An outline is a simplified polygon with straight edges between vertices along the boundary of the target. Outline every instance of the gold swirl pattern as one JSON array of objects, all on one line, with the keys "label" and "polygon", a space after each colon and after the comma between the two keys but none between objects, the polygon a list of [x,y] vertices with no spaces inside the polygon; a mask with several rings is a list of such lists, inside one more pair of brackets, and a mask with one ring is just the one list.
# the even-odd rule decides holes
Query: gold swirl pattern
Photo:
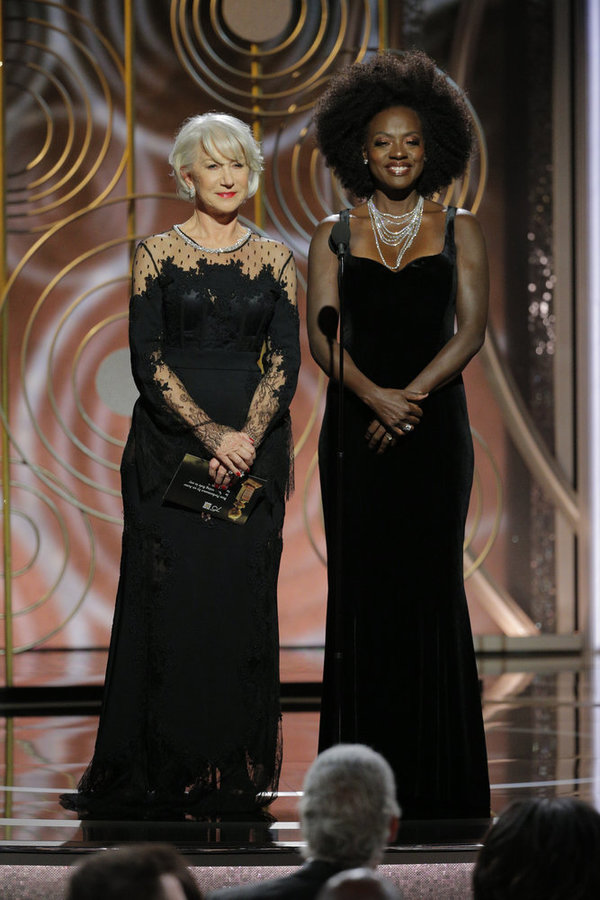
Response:
[{"label": "gold swirl pattern", "polygon": [[[367,0],[360,0],[360,15],[355,7],[351,20],[348,0],[341,0],[334,4],[321,0],[281,4],[289,14],[281,20],[281,31],[273,36],[265,22],[268,18],[270,4],[260,5],[230,4],[231,14],[227,17],[227,4],[211,0],[207,4],[193,0],[171,0],[171,29],[174,48],[186,73],[206,94],[225,108],[258,118],[281,118],[308,110],[312,107],[330,70],[340,63],[339,56],[344,45],[356,38],[350,25],[358,19],[360,26],[355,60],[364,58],[372,32],[371,5]],[[268,39],[256,40],[258,18]]]},{"label": "gold swirl pattern", "polygon": [[[11,232],[40,232],[75,209],[99,205],[113,191],[125,168],[126,152],[115,154],[113,138],[117,105],[124,78],[123,64],[116,49],[102,34],[91,20],[73,8],[48,0],[34,0],[26,4],[10,4],[10,23],[5,42],[5,65],[10,69],[10,80],[7,84],[7,132],[13,136],[7,147],[6,219]],[[106,111],[103,117],[95,116],[95,108],[100,102]]]}]

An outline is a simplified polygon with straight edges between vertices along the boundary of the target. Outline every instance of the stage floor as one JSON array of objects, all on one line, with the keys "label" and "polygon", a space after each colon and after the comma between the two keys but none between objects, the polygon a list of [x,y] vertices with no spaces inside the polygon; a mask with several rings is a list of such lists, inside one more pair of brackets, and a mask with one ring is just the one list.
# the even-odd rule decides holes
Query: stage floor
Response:
[{"label": "stage floor", "polygon": [[[279,866],[297,862],[301,840],[298,823],[297,801],[305,772],[316,755],[318,719],[316,692],[323,658],[319,650],[284,650],[282,656],[284,758],[279,794],[269,809],[275,823],[221,821],[217,822],[84,823],[58,805],[58,794],[73,789],[92,754],[98,712],[78,706],[40,707],[38,699],[30,705],[0,706],[1,758],[0,805],[0,864],[66,862],[94,849],[129,841],[166,840],[208,865],[266,864]],[[600,806],[600,659],[557,655],[528,657],[483,656],[479,658],[494,813],[500,812],[511,799],[529,796],[576,796]],[[426,852],[430,861],[472,861],[488,822],[459,822],[403,823],[385,862],[408,861]],[[70,653],[47,651],[25,654],[15,662],[16,685],[58,686],[76,682],[100,686],[107,656],[102,651]]]}]

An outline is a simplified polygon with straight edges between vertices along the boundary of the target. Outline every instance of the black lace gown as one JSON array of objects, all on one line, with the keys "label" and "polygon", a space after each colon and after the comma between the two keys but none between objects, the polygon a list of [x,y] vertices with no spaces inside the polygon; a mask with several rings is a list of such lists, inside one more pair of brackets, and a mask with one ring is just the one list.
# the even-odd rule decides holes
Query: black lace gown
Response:
[{"label": "black lace gown", "polygon": [[[200,815],[216,812],[249,812],[267,803],[277,787],[281,761],[281,745],[276,592],[285,501],[291,470],[291,435],[288,408],[295,389],[299,359],[295,264],[286,246],[252,234],[239,250],[209,255],[176,229],[143,241],[136,250],[130,311],[130,342],[133,372],[140,393],[121,465],[124,518],[121,570],[95,754],[74,795],[63,795],[62,804],[92,818]],[[245,430],[256,440],[257,454],[252,473],[268,479],[265,494],[244,526],[161,505],[163,493],[186,451],[210,459],[225,426]]]},{"label": "black lace gown", "polygon": [[[458,377],[423,401],[423,418],[417,428],[380,456],[368,449],[364,434],[374,414],[348,390],[345,401],[343,550],[342,557],[342,688],[337,694],[334,625],[337,570],[336,517],[337,384],[330,384],[319,449],[328,556],[329,594],[324,681],[319,750],[337,742],[341,709],[342,740],[366,743],[385,756],[394,768],[404,819],[488,817],[489,813],[489,783],[477,670],[463,582],[463,539],[473,473],[473,450],[462,379]],[[344,346],[360,370],[382,387],[402,387],[427,365],[453,334],[456,290],[455,209],[447,214],[444,252],[416,259],[395,273],[372,260],[346,255]]]}]

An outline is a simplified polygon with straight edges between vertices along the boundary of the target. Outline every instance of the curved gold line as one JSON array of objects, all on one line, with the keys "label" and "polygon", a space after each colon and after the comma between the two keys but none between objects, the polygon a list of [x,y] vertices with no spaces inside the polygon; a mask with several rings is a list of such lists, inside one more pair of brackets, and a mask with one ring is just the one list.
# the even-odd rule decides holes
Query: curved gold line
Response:
[{"label": "curved gold line", "polygon": [[486,341],[479,355],[486,372],[489,383],[499,405],[509,433],[535,481],[540,484],[577,533],[582,526],[582,516],[579,507],[579,498],[557,460],[550,454],[536,425],[521,398],[520,392],[508,368],[502,364],[493,327],[490,323]]},{"label": "curved gold line", "polygon": [[[21,569],[11,570],[9,574],[13,580],[30,571],[33,567],[39,554],[41,543],[39,529],[31,516],[23,511],[14,507],[13,502],[10,512],[10,516],[16,516],[22,519],[30,525],[33,531],[35,538],[35,547],[29,562],[24,565]],[[5,571],[0,567],[0,578],[4,578]],[[10,484],[11,488],[17,486],[17,482],[11,481]],[[0,619],[4,619],[4,614],[0,612]],[[11,617],[16,615],[13,609]]]},{"label": "curved gold line", "polygon": [[308,519],[307,507],[308,493],[311,478],[312,478],[318,462],[318,454],[315,452],[307,471],[303,493],[303,518],[305,530],[310,544],[316,555],[323,565],[326,565],[326,559],[322,554],[313,537],[310,523]]},{"label": "curved gold line", "polygon": [[[67,568],[67,564],[70,548],[70,541],[67,528],[64,521],[64,517],[59,514],[58,508],[51,499],[38,490],[23,483],[11,481],[11,485],[25,490],[34,495],[46,505],[54,515],[63,538],[63,542],[65,550],[61,567],[53,583],[49,588],[39,599],[29,606],[12,613],[13,618],[19,617],[31,612],[45,605],[57,588],[65,573]],[[0,621],[4,618],[4,614],[0,614]],[[11,573],[13,577],[15,573]]]},{"label": "curved gold line", "polygon": [[488,444],[478,432],[473,429],[471,429],[473,435],[478,442],[487,456],[495,476],[496,498],[496,512],[493,526],[484,547],[480,553],[465,572],[464,579],[470,578],[475,570],[479,568],[487,557],[499,533],[503,507],[503,495],[501,474]]},{"label": "curved gold line", "polygon": [[[283,239],[285,243],[289,245],[290,249],[302,256],[305,256],[305,244],[301,244],[287,229],[286,226],[273,207],[266,193],[263,200],[265,209],[272,227],[276,230]],[[297,273],[299,281],[304,285],[304,278],[298,269]]]},{"label": "curved gold line", "polygon": [[[93,432],[107,442],[119,447],[123,448],[126,442],[111,435],[98,426],[88,414],[79,396],[76,379],[79,362],[85,349],[93,338],[105,327],[116,322],[127,318],[128,314],[124,311],[107,317],[89,330],[84,339],[80,343],[75,354],[71,371],[71,380],[76,406],[83,420]],[[129,276],[121,276],[103,283],[102,288],[109,284],[115,284],[121,281],[129,280]],[[120,468],[118,464],[106,463],[110,467],[116,470]],[[96,289],[89,290],[88,294]]]},{"label": "curved gold line", "polygon": [[466,167],[464,175],[461,181],[454,181],[452,187],[453,192],[457,193],[456,200],[454,205],[459,208],[464,208],[465,201],[467,196],[470,184],[471,168],[470,161]]},{"label": "curved gold line", "polygon": [[362,62],[368,50],[371,35],[372,21],[371,9],[369,0],[364,0],[363,4],[364,10],[364,24],[363,35],[357,56],[355,57],[354,62]]},{"label": "curved gold line", "polygon": [[[307,202],[304,198],[299,173],[300,155],[303,148],[304,141],[309,131],[309,125],[302,127],[294,146],[292,160],[292,177],[297,197],[305,214],[311,223],[315,226],[318,224],[319,220],[312,212]],[[313,168],[313,159],[314,153],[311,152],[309,159],[309,183],[312,188],[313,195],[316,195],[316,187],[315,172]]]},{"label": "curved gold line", "polygon": [[[23,93],[29,94],[40,109],[46,122],[46,136],[41,148],[35,156],[20,169],[11,170],[6,172],[7,180],[7,196],[10,197],[11,191],[8,180],[18,175],[26,173],[37,166],[46,154],[52,142],[53,128],[53,123],[50,108],[47,102],[40,95],[35,93],[27,87],[22,85],[14,79],[11,83]],[[35,64],[29,63],[27,68],[38,68]],[[16,60],[10,60],[11,64],[16,64]],[[27,188],[20,188],[19,191],[25,190]],[[18,202],[9,200],[8,202]],[[26,202],[26,199],[20,202]]]},{"label": "curved gold line", "polygon": [[481,521],[483,506],[481,478],[477,468],[474,469],[474,481],[472,494],[475,498],[475,506],[471,521],[472,523],[468,533],[465,537],[463,543],[463,551],[469,548],[474,536],[478,530]]},{"label": "curved gold line", "polygon": [[285,191],[282,189],[279,174],[278,158],[279,145],[282,129],[280,128],[276,135],[274,149],[274,159],[271,166],[271,175],[276,196],[280,206],[288,221],[294,226],[296,230],[305,241],[309,241],[311,236],[300,224],[292,212],[285,196]]},{"label": "curved gold line", "polygon": [[[64,143],[63,149],[54,165],[42,176],[27,183],[26,189],[32,191],[45,181],[49,180],[59,170],[70,153],[73,145],[75,129],[72,104],[69,96],[60,83],[49,71],[34,63],[29,63],[27,67],[37,71],[53,84],[58,93],[62,95],[67,121],[67,133]],[[53,133],[53,122],[48,109],[49,120],[45,145],[36,158],[27,164],[27,170],[31,170],[40,163],[45,156],[51,142]],[[40,97],[39,102],[46,105],[45,101]]]},{"label": "curved gold line", "polygon": [[[94,536],[87,516],[82,514],[89,536],[91,549],[90,566],[88,572],[88,577],[80,598],[69,614],[54,628],[40,638],[25,645],[13,648],[13,653],[20,653],[25,652],[34,648],[40,646],[60,632],[75,616],[81,607],[92,583],[95,572]],[[4,654],[4,650],[0,647],[0,656]]]},{"label": "curved gold line", "polygon": [[[317,179],[317,173],[318,169],[327,171],[322,163],[322,157],[318,148],[314,148],[311,152],[310,163],[310,179],[313,195],[319,201],[323,213],[323,217],[333,214],[333,209],[324,205],[323,199]],[[330,181],[332,176],[330,172]]]},{"label": "curved gold line", "polygon": [[[301,0],[301,7],[297,22],[293,29],[285,40],[271,49],[260,48],[260,56],[269,56],[284,50],[294,42],[302,30],[306,21],[307,13],[307,0]],[[215,0],[211,0],[211,20],[213,20],[213,26],[214,32],[221,40],[227,46],[241,56],[253,57],[252,51],[245,49],[242,45],[236,44],[229,38],[222,27],[217,22],[214,14]],[[194,9],[193,16],[198,15]]]},{"label": "curved gold line", "polygon": [[319,369],[317,385],[317,389],[311,412],[308,420],[303,431],[295,445],[295,458],[299,455],[309,437],[318,416],[320,403],[324,391],[325,379],[325,374]]},{"label": "curved gold line", "polygon": [[[314,217],[307,203],[304,198],[299,173],[299,169],[300,155],[304,138],[309,130],[307,125],[301,131],[294,145],[292,153],[291,169],[292,181],[296,200],[300,203],[302,209],[313,225],[318,225],[318,219]],[[311,238],[303,228],[302,233]]]},{"label": "curved gold line", "polygon": [[[112,105],[110,91],[102,70],[95,62],[94,58],[83,43],[77,39],[67,30],[59,28],[45,20],[29,17],[28,21],[60,33],[81,50],[82,54],[89,62],[103,88],[109,114],[107,129],[103,144],[99,151],[96,161],[89,172],[70,193],[48,205],[26,213],[29,216],[37,216],[62,205],[82,190],[93,177],[105,158],[112,133]],[[50,0],[37,0],[48,6],[52,6],[75,17],[94,34],[111,58],[120,77],[124,80],[124,70],[122,62],[112,45],[106,39],[100,30],[91,23],[85,16],[70,8]],[[88,204],[88,209],[98,206],[111,191],[123,172],[126,160],[125,151],[114,175],[106,188]],[[90,110],[86,95],[85,86],[76,73],[63,57],[58,57],[60,61],[72,75],[75,82],[80,84],[82,100],[88,109],[88,126],[86,130],[86,141],[90,141]],[[62,186],[75,170],[87,149],[84,142],[84,148],[66,176],[50,190],[31,198],[38,199]],[[27,41],[28,46],[36,46],[44,52],[56,58],[56,53],[46,46],[38,42]],[[32,233],[43,230],[44,226],[31,228]]]},{"label": "curved gold line", "polygon": [[[508,592],[498,585],[484,567],[480,566],[471,576],[471,583],[476,593],[477,601],[490,616],[501,628],[504,634],[511,636],[528,636],[539,635],[539,630],[531,619]],[[473,563],[468,551],[465,555],[469,565]]]},{"label": "curved gold line", "polygon": [[[63,196],[52,202],[28,213],[30,215],[38,215],[49,211],[65,203],[82,191],[85,186],[90,182],[102,164],[106,156],[112,135],[112,126],[113,106],[108,83],[101,69],[84,45],[79,41],[71,37],[73,42],[81,51],[95,71],[102,88],[108,113],[104,140],[93,163],[79,183]],[[65,60],[39,42],[29,41],[29,45],[36,46],[47,54],[55,56],[81,86],[81,101],[87,113],[83,142],[77,157],[68,169],[56,184],[30,197],[31,202],[42,199],[54,193],[65,185],[70,178],[79,170],[91,144],[93,115],[90,102],[85,91],[85,86],[77,74]],[[66,34],[63,29],[48,26],[62,34]]]},{"label": "curved gold line", "polygon": [[[27,249],[0,290],[0,310],[1,310],[12,287],[24,268],[35,253],[42,246],[60,230],[80,218],[92,212],[121,203],[127,204],[133,200],[150,199],[163,199],[174,200],[174,195],[170,192],[150,192],[146,193],[125,194],[115,197],[104,198],[99,205],[89,206],[69,214],[63,219],[53,223],[45,229],[44,233],[35,242],[32,246]],[[146,235],[138,235],[139,239]]]},{"label": "curved gold line", "polygon": [[[103,243],[83,253],[71,260],[53,277],[37,299],[29,316],[23,335],[20,357],[20,370],[23,387],[23,398],[37,435],[53,458],[72,475],[83,483],[103,493],[113,496],[120,496],[120,490],[108,488],[84,475],[56,453],[55,449],[42,431],[31,405],[26,385],[27,353],[31,334],[35,320],[50,293],[60,281],[81,263],[104,251],[120,244],[129,242],[129,237],[118,237]],[[84,451],[84,445],[72,433],[63,420],[56,402],[53,389],[51,365],[57,338],[56,331],[51,341],[47,367],[47,392],[57,420],[77,448]],[[80,303],[80,298],[70,304],[58,320],[60,326]],[[106,466],[105,462],[95,454],[88,452],[87,455]]]},{"label": "curved gold line", "polygon": [[[294,104],[287,110],[271,110],[256,106],[256,99],[250,91],[240,89],[214,78],[213,74],[203,63],[201,58],[191,46],[187,36],[187,29],[183,34],[183,45],[179,40],[177,33],[173,33],[173,41],[177,55],[181,64],[195,82],[199,84],[209,95],[232,108],[246,113],[251,112],[264,117],[289,115],[312,108],[314,100],[301,105]],[[346,0],[342,0],[340,28],[333,47],[319,68],[304,82],[282,92],[261,92],[261,100],[273,100],[305,92],[319,82],[323,73],[337,56],[344,39],[343,33],[347,27],[347,9]],[[231,93],[239,97],[246,97],[252,102],[244,106],[222,96],[205,80],[200,77],[200,73],[208,77],[212,76],[221,86],[225,85]],[[281,77],[291,71],[295,71],[302,62],[300,59],[294,66],[270,75],[273,79]],[[199,65],[196,69],[191,64],[192,60]],[[183,46],[187,47],[187,57],[183,52]],[[247,73],[241,72],[242,76],[248,78]],[[323,5],[326,0],[321,0]]]},{"label": "curved gold line", "polygon": [[[309,50],[301,57],[291,65],[282,69],[262,75],[257,73],[256,79],[261,80],[272,80],[282,78],[296,71],[313,57],[320,48],[322,38],[327,26],[328,10],[326,0],[321,0],[321,17],[320,24]],[[202,30],[198,10],[199,0],[193,0],[192,30],[197,42],[198,46],[204,49],[213,61],[228,73],[241,78],[248,78],[248,72],[236,68],[228,64],[218,57],[210,45]],[[293,88],[289,93],[295,93],[297,88]],[[220,37],[219,32],[215,30],[215,36]],[[252,57],[252,51],[247,54]],[[261,96],[270,96],[265,93]],[[261,50],[260,56],[264,55]]]},{"label": "curved gold line", "polygon": [[475,197],[471,206],[471,211],[476,214],[480,206],[487,183],[488,173],[488,159],[487,146],[484,133],[478,117],[474,110],[469,104],[475,125],[476,133],[478,137],[478,142],[480,150],[479,158],[480,162],[480,174],[479,181]]},{"label": "curved gold line", "polygon": [[[101,30],[87,17],[73,8],[55,0],[35,0],[39,4],[53,7],[76,18],[82,24],[93,34],[104,47],[107,52],[112,59],[123,80],[124,77],[124,67],[121,58],[113,46],[106,38]],[[49,25],[48,20],[40,20],[33,17],[28,17],[28,21],[34,24]],[[70,37],[70,32],[66,31],[66,36]]]}]

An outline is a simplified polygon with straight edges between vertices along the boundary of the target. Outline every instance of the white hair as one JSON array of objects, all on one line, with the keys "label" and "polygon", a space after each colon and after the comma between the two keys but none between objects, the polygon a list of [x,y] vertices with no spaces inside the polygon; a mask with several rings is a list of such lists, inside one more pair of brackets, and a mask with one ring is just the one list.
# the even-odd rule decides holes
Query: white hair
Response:
[{"label": "white hair", "polygon": [[374,865],[380,860],[388,840],[391,819],[400,815],[393,771],[385,759],[369,747],[358,744],[341,744],[330,748],[319,755],[308,770],[303,787],[304,792],[299,804],[303,835],[307,841],[306,855],[333,862],[346,868]]},{"label": "white hair", "polygon": [[200,148],[216,161],[224,158],[244,162],[249,166],[248,196],[252,197],[258,189],[259,179],[263,166],[263,158],[260,146],[255,139],[249,126],[240,120],[227,114],[213,112],[190,117],[182,125],[176,135],[169,159],[177,185],[177,195],[184,199],[190,199],[189,189],[181,173],[181,168],[191,167],[195,162]]}]

